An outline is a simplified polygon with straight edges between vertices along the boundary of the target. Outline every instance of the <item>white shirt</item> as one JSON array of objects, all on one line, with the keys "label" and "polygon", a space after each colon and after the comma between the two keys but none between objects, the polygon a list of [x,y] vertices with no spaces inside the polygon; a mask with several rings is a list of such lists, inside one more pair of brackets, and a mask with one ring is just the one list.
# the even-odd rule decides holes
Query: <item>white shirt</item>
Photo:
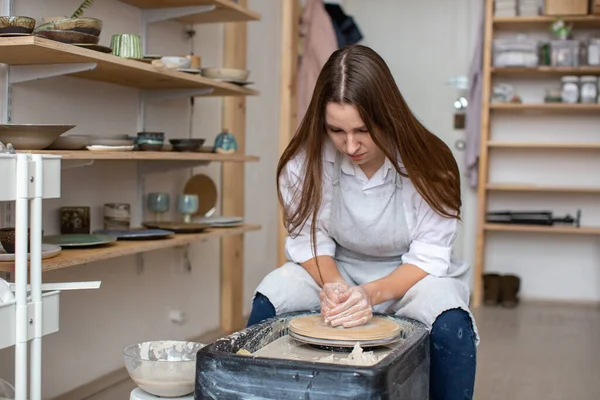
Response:
[{"label": "white shirt", "polygon": [[[452,258],[452,245],[457,233],[458,223],[456,219],[443,217],[434,211],[422,197],[408,178],[402,177],[402,192],[406,219],[410,236],[409,251],[402,256],[403,263],[413,264],[430,274],[436,276],[446,276],[451,272]],[[331,141],[325,140],[323,159],[322,202],[317,220],[316,239],[317,255],[335,256],[336,243],[328,234],[332,193],[332,179],[334,175],[334,163],[337,151]],[[344,156],[342,166],[342,179],[356,179],[362,183],[362,190],[367,193],[374,193],[388,185],[393,185],[394,171],[391,163],[387,158],[379,170],[369,180],[359,166],[354,165],[348,157]],[[292,198],[302,183],[304,175],[304,155],[302,154],[289,161],[279,180],[280,187],[286,207],[296,204],[297,199]],[[311,215],[296,237],[287,237],[285,249],[289,259],[297,263],[303,263],[314,257],[310,240],[311,226]],[[362,207],[359,203],[355,207]]]}]

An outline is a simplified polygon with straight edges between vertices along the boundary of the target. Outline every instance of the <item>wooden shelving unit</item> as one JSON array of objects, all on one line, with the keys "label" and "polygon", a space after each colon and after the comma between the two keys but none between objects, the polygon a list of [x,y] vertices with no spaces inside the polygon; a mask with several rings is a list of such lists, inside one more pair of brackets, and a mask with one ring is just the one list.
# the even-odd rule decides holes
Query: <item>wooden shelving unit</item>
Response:
[{"label": "wooden shelving unit", "polygon": [[500,76],[525,77],[529,78],[534,77],[544,78],[551,77],[559,77],[565,75],[574,75],[578,76],[585,75],[600,75],[600,67],[593,66],[571,67],[553,67],[549,66],[529,67],[490,67],[490,73],[496,76]]},{"label": "wooden shelving unit", "polygon": [[[536,30],[540,30],[549,29],[552,23],[556,21],[558,17],[550,16],[537,16],[533,17],[509,17],[503,18],[493,17],[493,24],[494,30],[500,31],[502,30],[513,31]],[[561,18],[567,23],[573,24],[575,29],[598,29],[600,22],[600,16],[592,15],[588,15],[584,16],[566,16]]]},{"label": "wooden shelving unit", "polygon": [[562,187],[558,186],[547,186],[523,184],[487,184],[486,188],[488,191],[511,192],[529,192],[552,193],[596,193],[600,194],[600,187],[597,188],[593,187],[572,187],[566,186]]},{"label": "wooden shelving unit", "polygon": [[22,153],[49,154],[60,155],[63,160],[109,160],[140,161],[192,161],[200,162],[204,161],[209,162],[255,162],[259,161],[259,157],[235,153],[231,154],[178,152],[174,151],[163,151],[159,152],[151,151],[132,151],[122,152],[118,151],[114,152],[106,151],[101,152],[82,150],[74,151],[42,150],[25,150],[17,152]]},{"label": "wooden shelving unit", "polygon": [[489,148],[504,149],[514,149],[537,150],[600,150],[600,143],[551,143],[529,142],[500,142],[490,141],[486,143]]},{"label": "wooden shelving unit", "polygon": [[557,226],[533,226],[519,225],[497,224],[492,224],[488,223],[482,227],[487,231],[515,232],[532,233],[543,233],[575,235],[600,235],[600,228],[588,227]]},{"label": "wooden shelving unit", "polygon": [[96,63],[96,67],[88,71],[73,73],[72,76],[146,90],[199,89],[213,89],[207,96],[226,96],[257,95],[258,91],[237,85],[207,78],[200,75],[158,68],[144,62],[128,59],[46,39],[32,36],[0,38],[0,62],[15,66],[53,64],[84,63]]},{"label": "wooden shelving unit", "polygon": [[[554,186],[489,182],[489,156],[491,150],[516,151],[577,151],[600,150],[600,143],[580,143],[566,142],[562,143],[510,142],[493,141],[491,137],[492,118],[497,114],[515,114],[522,113],[559,114],[565,117],[582,114],[600,116],[600,104],[574,104],[552,103],[529,104],[507,103],[491,103],[491,96],[494,78],[513,79],[549,79],[556,80],[565,75],[589,75],[600,76],[600,66],[560,67],[547,66],[502,68],[492,66],[494,34],[499,31],[512,31],[516,33],[523,31],[550,31],[551,24],[558,19],[553,16],[494,18],[494,0],[486,0],[485,31],[484,39],[481,135],[481,142],[479,164],[477,235],[475,265],[475,281],[473,297],[473,305],[477,308],[481,303],[483,292],[483,279],[486,245],[486,234],[493,231],[512,232],[587,235],[600,235],[600,227],[551,226],[499,224],[486,223],[486,215],[488,211],[488,197],[496,193],[510,193],[588,194],[593,195],[600,194],[600,188],[592,187]],[[575,29],[587,29],[600,30],[600,16],[590,15],[588,16],[573,16],[561,17],[566,23],[573,24]]]},{"label": "wooden shelving unit", "polygon": [[525,103],[494,103],[490,105],[490,109],[496,112],[543,112],[560,113],[585,112],[600,113],[600,104],[588,104],[578,103],[574,104],[556,103],[541,103],[537,104]]},{"label": "wooden shelving unit", "polygon": [[232,0],[179,0],[175,2],[171,0],[120,0],[123,2],[137,7],[143,9],[161,9],[173,7],[186,7],[202,5],[215,6],[214,10],[208,12],[176,18],[180,22],[192,24],[207,23],[234,22],[243,22],[260,20],[260,15],[240,5],[236,2]]},{"label": "wooden shelving unit", "polygon": [[[152,240],[138,240],[120,241],[107,245],[98,247],[82,249],[64,249],[54,258],[43,260],[42,268],[44,272],[105,260],[157,250],[190,244],[198,241],[211,239],[240,234],[246,232],[259,230],[261,227],[257,225],[246,224],[239,227],[229,228],[219,228],[209,229],[201,233],[193,234],[178,234],[166,239]],[[0,262],[0,272],[14,272],[14,262]]]}]

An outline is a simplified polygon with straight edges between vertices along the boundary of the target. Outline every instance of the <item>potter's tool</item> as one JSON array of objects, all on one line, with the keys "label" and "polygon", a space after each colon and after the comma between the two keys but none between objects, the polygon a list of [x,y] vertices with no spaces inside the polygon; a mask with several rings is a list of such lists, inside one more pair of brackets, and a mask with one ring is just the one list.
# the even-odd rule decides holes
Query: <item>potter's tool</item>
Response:
[{"label": "potter's tool", "polygon": [[372,347],[390,344],[398,340],[400,335],[400,327],[397,322],[385,317],[375,317],[365,325],[349,328],[345,328],[340,326],[334,327],[325,323],[322,316],[317,314],[295,318],[290,321],[289,330],[291,337],[297,340],[308,344],[332,347],[352,347],[358,342],[361,346],[368,347]]}]

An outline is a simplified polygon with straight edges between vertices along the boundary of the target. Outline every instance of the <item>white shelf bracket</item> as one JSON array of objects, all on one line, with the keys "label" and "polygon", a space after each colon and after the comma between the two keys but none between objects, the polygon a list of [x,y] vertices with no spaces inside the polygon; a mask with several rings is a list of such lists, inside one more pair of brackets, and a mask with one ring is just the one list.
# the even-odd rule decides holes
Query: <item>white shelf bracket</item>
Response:
[{"label": "white shelf bracket", "polygon": [[72,74],[95,69],[97,65],[96,63],[70,63],[66,64],[51,64],[29,65],[19,65],[10,67],[10,84],[25,82],[42,79]]},{"label": "white shelf bracket", "polygon": [[155,90],[144,90],[141,95],[143,101],[150,102],[164,101],[169,100],[193,97],[208,95],[212,93],[214,89],[210,88],[206,88],[202,89],[189,89]]},{"label": "white shelf bracket", "polygon": [[200,14],[212,11],[216,9],[216,5],[206,5],[202,6],[197,6],[175,7],[166,8],[146,9],[142,11],[142,22],[145,24],[175,19],[192,15]]}]

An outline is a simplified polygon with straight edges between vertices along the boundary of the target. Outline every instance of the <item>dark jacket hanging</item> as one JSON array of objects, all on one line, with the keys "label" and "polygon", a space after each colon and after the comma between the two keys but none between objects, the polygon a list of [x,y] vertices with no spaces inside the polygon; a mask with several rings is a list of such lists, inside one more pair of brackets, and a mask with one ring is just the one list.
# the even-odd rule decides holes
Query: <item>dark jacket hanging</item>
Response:
[{"label": "dark jacket hanging", "polygon": [[340,5],[336,4],[331,4],[325,3],[325,8],[331,19],[336,35],[339,49],[340,48],[357,43],[363,39],[363,37],[358,27],[351,16],[346,15]]}]

